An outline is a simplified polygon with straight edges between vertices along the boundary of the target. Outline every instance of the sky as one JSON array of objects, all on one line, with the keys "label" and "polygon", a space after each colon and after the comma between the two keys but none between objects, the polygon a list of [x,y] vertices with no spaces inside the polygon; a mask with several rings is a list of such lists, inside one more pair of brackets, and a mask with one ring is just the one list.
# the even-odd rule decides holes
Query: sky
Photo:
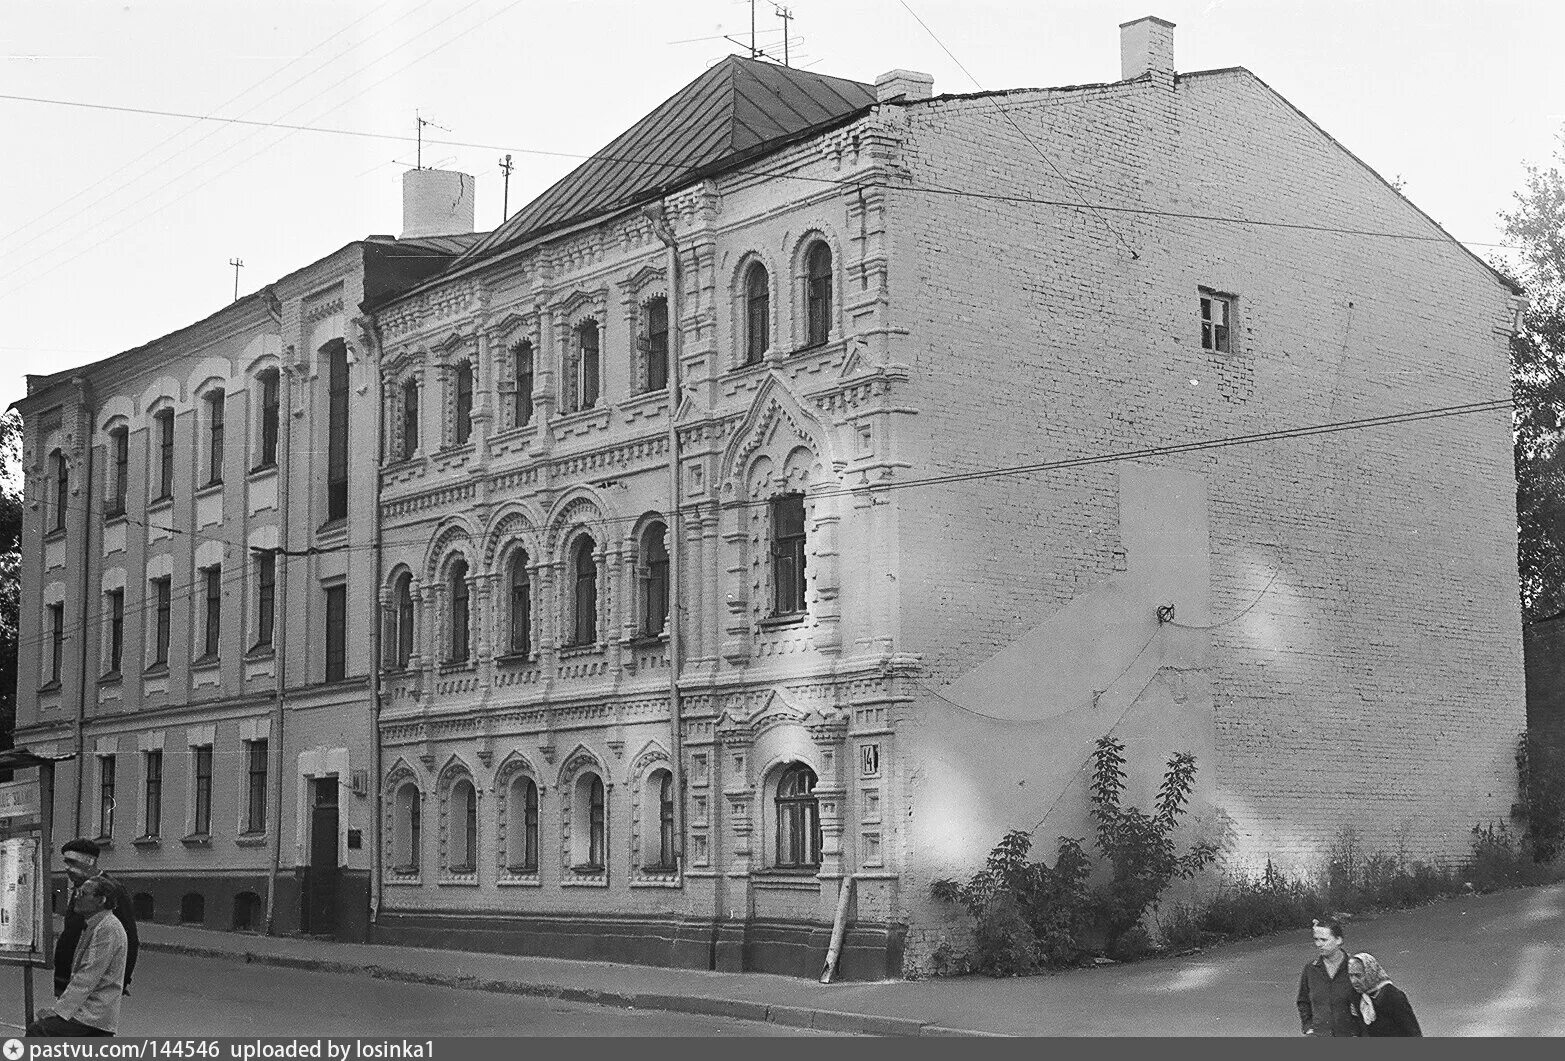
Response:
[{"label": "sky", "polygon": [[[752,19],[746,0],[0,0],[0,409],[25,395],[25,376],[93,362],[193,323],[233,300],[235,287],[246,294],[357,239],[401,231],[401,174],[418,160],[414,132],[425,118],[422,163],[477,176],[477,228],[490,229],[502,219],[501,155],[512,155],[511,213],[724,55],[745,50]],[[794,66],[868,82],[893,67],[932,73],[937,93],[1113,81],[1119,78],[1119,23],[1153,13],[1175,23],[1175,63],[1180,72],[1242,65],[1267,82],[1484,258],[1501,239],[1498,216],[1524,181],[1524,163],[1548,163],[1565,120],[1557,42],[1565,38],[1565,4],[1548,0],[791,0],[789,58]],[[782,23],[769,0],[755,3],[758,46],[781,57]]]}]

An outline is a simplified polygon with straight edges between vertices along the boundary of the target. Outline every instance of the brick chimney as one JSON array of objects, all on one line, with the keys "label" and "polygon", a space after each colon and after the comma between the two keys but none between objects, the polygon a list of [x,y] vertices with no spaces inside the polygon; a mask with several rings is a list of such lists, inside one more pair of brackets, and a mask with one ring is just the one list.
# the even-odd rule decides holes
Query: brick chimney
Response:
[{"label": "brick chimney", "polygon": [[1154,16],[1147,16],[1121,25],[1121,80],[1131,80],[1152,73],[1154,78],[1171,84],[1175,73],[1173,46],[1173,31],[1176,24]]},{"label": "brick chimney", "polygon": [[442,235],[464,234],[473,232],[475,212],[475,179],[470,175],[460,172],[423,168],[405,171],[403,178],[403,231],[400,238],[413,238]]},{"label": "brick chimney", "polygon": [[877,102],[885,103],[899,98],[906,101],[929,99],[932,95],[933,76],[925,73],[900,69],[895,69],[877,76],[875,83]]}]

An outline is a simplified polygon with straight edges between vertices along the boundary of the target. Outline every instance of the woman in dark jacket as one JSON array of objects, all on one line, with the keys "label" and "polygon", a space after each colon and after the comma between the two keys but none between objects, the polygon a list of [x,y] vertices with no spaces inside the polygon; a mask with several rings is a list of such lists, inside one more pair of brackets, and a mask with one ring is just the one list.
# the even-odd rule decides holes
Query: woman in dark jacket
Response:
[{"label": "woman in dark jacket", "polygon": [[1422,1037],[1422,1031],[1406,994],[1392,982],[1376,959],[1368,953],[1359,953],[1351,956],[1348,963],[1348,974],[1353,987],[1360,993],[1359,1012],[1365,1026],[1365,1034],[1371,1036],[1399,1036]]}]

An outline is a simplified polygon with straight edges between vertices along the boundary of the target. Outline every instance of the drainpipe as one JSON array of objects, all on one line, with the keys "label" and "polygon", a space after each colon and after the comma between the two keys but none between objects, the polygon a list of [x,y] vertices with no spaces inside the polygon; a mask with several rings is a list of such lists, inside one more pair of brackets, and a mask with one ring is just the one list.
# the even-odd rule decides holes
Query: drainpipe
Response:
[{"label": "drainpipe", "polygon": [[372,374],[377,397],[374,414],[374,427],[378,443],[377,467],[373,479],[373,581],[371,585],[375,602],[371,632],[370,708],[371,772],[368,795],[370,800],[371,836],[370,864],[371,882],[370,924],[376,924],[383,899],[381,794],[382,756],[378,725],[382,702],[381,682],[384,621],[380,599],[380,589],[383,576],[383,538],[380,512],[381,466],[386,458],[385,417],[386,396],[381,390],[379,365],[382,351],[382,342],[377,320],[372,315],[359,320],[367,351],[365,360],[376,369]]},{"label": "drainpipe", "polygon": [[85,408],[88,419],[85,427],[86,451],[82,512],[82,564],[81,621],[77,707],[75,723],[75,774],[76,788],[73,836],[82,836],[82,807],[84,795],[85,747],[84,728],[89,681],[87,671],[89,633],[88,612],[89,603],[93,598],[90,581],[92,567],[91,530],[94,522],[92,501],[93,473],[93,453],[96,442],[96,410],[92,408],[90,383],[84,376],[74,376],[71,381],[78,389],[78,403]]},{"label": "drainpipe", "polygon": [[682,537],[681,486],[676,418],[681,392],[679,372],[682,344],[681,311],[682,279],[678,245],[661,202],[643,207],[643,213],[652,224],[656,235],[668,248],[670,340],[668,355],[668,393],[667,436],[670,506],[668,529],[669,541],[669,644],[670,666],[669,693],[672,756],[675,774],[678,864],[681,881],[686,863],[686,774],[683,768],[682,709],[679,683],[682,664],[682,620],[680,604]]},{"label": "drainpipe", "polygon": [[274,573],[273,642],[274,652],[274,700],[269,743],[275,747],[273,793],[271,820],[272,836],[270,865],[268,870],[264,935],[274,935],[277,882],[280,870],[282,833],[283,774],[287,760],[284,748],[286,678],[287,584],[287,544],[290,488],[292,399],[291,365],[283,364],[279,368],[279,426],[278,430],[279,540],[273,552],[277,569]]}]

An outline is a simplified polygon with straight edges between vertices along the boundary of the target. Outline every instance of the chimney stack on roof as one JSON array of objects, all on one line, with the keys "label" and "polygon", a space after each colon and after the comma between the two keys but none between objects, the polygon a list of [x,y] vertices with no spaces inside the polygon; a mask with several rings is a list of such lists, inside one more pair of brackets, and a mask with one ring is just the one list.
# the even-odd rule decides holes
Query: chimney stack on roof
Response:
[{"label": "chimney stack on roof", "polygon": [[403,178],[403,230],[400,239],[472,233],[474,229],[475,207],[475,178],[464,173],[426,168],[405,171]]},{"label": "chimney stack on roof", "polygon": [[1150,73],[1157,79],[1172,83],[1175,72],[1173,49],[1173,31],[1176,24],[1154,16],[1147,16],[1121,25],[1121,80],[1132,80]]},{"label": "chimney stack on roof", "polygon": [[895,69],[877,76],[875,83],[877,102],[884,103],[899,99],[906,101],[923,100],[931,98],[934,79],[932,75],[920,72],[899,69]]}]

